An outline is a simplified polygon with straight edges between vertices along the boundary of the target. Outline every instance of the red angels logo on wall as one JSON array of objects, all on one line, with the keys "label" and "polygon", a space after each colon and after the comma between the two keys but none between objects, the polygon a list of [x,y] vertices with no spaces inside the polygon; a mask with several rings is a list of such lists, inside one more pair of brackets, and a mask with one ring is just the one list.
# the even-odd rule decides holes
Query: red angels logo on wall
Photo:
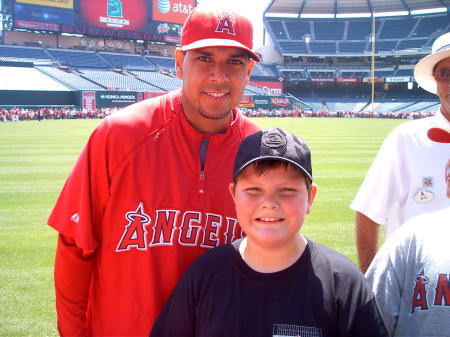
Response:
[{"label": "red angels logo on wall", "polygon": [[290,103],[290,102],[289,98],[283,97],[273,97],[271,100],[271,104],[272,104],[276,106],[280,106],[285,107],[289,105]]},{"label": "red angels logo on wall", "polygon": [[221,12],[220,15],[219,22],[215,31],[216,32],[222,33],[225,31],[232,35],[236,35],[235,32],[234,25],[232,19],[232,14],[227,12]]}]

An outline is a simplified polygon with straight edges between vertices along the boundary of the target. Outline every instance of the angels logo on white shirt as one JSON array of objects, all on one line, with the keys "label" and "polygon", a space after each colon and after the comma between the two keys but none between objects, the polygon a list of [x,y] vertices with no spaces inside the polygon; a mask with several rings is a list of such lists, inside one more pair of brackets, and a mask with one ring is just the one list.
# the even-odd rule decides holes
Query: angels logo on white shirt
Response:
[{"label": "angels logo on white shirt", "polygon": [[434,194],[431,192],[424,189],[419,189],[414,196],[414,200],[419,203],[425,203],[429,202],[434,198]]}]

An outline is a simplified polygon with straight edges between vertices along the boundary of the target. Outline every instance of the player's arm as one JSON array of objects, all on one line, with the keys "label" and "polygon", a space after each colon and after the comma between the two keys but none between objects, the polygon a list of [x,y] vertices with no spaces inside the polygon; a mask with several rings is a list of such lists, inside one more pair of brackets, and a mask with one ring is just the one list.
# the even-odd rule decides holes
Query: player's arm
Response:
[{"label": "player's arm", "polygon": [[377,251],[378,244],[379,228],[380,225],[369,218],[360,212],[356,212],[356,242],[358,259],[360,268],[363,273],[366,272],[375,255]]},{"label": "player's arm", "polygon": [[56,296],[57,321],[58,331],[61,336],[88,336],[86,325],[86,316],[89,291],[93,268],[94,254],[84,255],[82,249],[76,246],[75,242],[67,237],[59,234],[55,262],[55,268],[54,272]]}]

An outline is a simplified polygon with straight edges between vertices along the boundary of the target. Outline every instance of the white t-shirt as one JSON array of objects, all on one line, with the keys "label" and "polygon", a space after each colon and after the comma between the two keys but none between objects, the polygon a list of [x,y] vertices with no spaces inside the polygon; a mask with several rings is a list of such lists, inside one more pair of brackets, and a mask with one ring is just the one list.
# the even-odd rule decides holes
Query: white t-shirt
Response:
[{"label": "white t-shirt", "polygon": [[360,212],[379,224],[387,225],[387,237],[391,234],[402,224],[407,220],[417,215],[450,206],[450,200],[446,198],[444,171],[445,166],[450,156],[450,144],[437,143],[430,140],[426,134],[431,127],[450,127],[450,123],[439,111],[435,116],[409,122],[402,124],[390,133],[383,143],[368,172],[357,194],[350,207],[354,210]]}]

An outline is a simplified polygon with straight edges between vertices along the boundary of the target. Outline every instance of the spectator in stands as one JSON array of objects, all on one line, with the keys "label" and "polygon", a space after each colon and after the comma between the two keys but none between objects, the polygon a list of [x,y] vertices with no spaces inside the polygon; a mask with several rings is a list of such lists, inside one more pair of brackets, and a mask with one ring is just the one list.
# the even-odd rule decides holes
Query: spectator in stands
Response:
[{"label": "spectator in stands", "polygon": [[[408,221],[391,237],[385,242],[376,255],[367,272],[366,277],[372,287],[378,304],[390,334],[394,336],[448,336],[450,331],[450,256],[448,252],[448,239],[450,235],[450,202],[447,208],[433,212],[423,214]],[[434,141],[442,143],[450,143],[450,129],[433,128],[428,131],[429,138]],[[444,173],[446,184],[446,196],[450,199],[450,151],[446,155],[448,159]]]},{"label": "spectator in stands", "polygon": [[402,124],[387,137],[366,176],[351,206],[356,212],[356,240],[358,256],[361,269],[365,272],[376,252],[378,247],[379,225],[387,225],[387,236],[389,236],[405,221],[417,215],[449,206],[449,200],[444,197],[444,185],[441,178],[441,168],[445,165],[450,149],[450,144],[440,144],[430,141],[427,136],[428,129],[433,126],[448,127],[450,123],[450,32],[439,37],[433,44],[432,53],[419,61],[415,68],[415,79],[422,88],[438,95],[441,104],[436,116]]},{"label": "spectator in stands", "polygon": [[228,186],[232,179],[232,160],[243,137],[258,130],[257,126],[238,113],[236,107],[242,99],[254,62],[261,60],[252,50],[252,24],[246,17],[232,12],[196,7],[188,17],[183,27],[180,46],[175,57],[177,75],[183,82],[181,90],[134,104],[104,120],[93,133],[68,179],[48,221],[59,233],[55,264],[55,283],[59,333],[64,336],[145,336],[174,287],[191,262],[206,250],[241,237],[232,199],[228,192]]}]

